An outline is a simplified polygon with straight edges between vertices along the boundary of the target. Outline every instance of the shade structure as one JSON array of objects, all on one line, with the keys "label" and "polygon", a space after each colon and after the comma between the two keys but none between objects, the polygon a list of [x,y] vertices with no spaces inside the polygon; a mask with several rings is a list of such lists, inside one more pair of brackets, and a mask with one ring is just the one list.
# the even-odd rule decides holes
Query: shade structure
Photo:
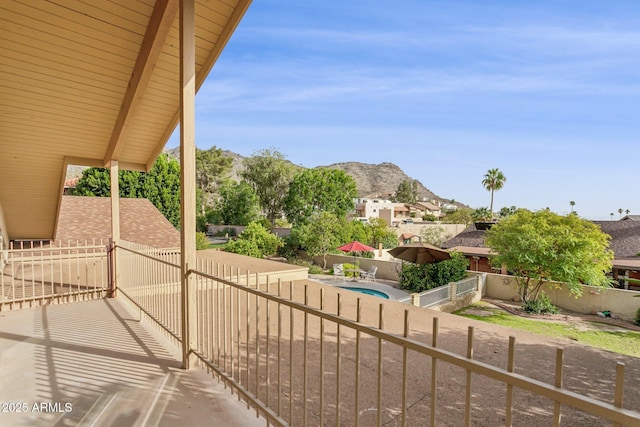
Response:
[{"label": "shade structure", "polygon": [[373,251],[376,249],[358,241],[353,241],[349,243],[348,243],[337,248],[339,250],[345,252],[364,252]]},{"label": "shade structure", "polygon": [[412,243],[405,245],[399,246],[389,251],[389,254],[396,258],[415,263],[420,264],[434,263],[445,260],[450,259],[451,257],[448,251],[439,248],[429,244],[418,242],[420,243]]},{"label": "shade structure", "polygon": [[339,250],[347,253],[351,251],[354,255],[354,265],[356,265],[356,259],[355,252],[366,252],[373,251],[376,249],[358,241],[353,241],[337,248]]}]

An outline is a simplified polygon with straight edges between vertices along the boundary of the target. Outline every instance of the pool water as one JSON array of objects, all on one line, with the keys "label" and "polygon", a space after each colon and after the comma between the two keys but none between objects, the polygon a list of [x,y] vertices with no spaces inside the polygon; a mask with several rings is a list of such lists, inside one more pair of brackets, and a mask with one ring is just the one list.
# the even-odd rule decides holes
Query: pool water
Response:
[{"label": "pool water", "polygon": [[371,289],[358,287],[341,287],[339,288],[350,290],[352,291],[375,296],[386,299],[389,299],[389,296],[383,292]]}]

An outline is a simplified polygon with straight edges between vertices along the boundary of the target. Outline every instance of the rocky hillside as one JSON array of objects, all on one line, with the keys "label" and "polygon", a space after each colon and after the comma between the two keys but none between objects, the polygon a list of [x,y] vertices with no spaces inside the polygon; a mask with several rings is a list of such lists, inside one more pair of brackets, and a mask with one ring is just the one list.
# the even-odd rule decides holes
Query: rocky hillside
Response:
[{"label": "rocky hillside", "polygon": [[[386,162],[379,164],[368,164],[357,162],[347,162],[329,165],[327,168],[343,170],[346,173],[354,178],[357,184],[358,196],[361,197],[375,195],[385,195],[395,192],[402,181],[414,179],[405,173],[395,164]],[[432,200],[440,198],[418,181],[418,197]]]},{"label": "rocky hillside", "polygon": [[[413,178],[409,176],[399,167],[392,163],[386,162],[379,164],[368,164],[357,162],[348,162],[344,163],[338,163],[322,167],[342,170],[349,175],[353,177],[356,182],[359,197],[378,195],[382,197],[387,197],[392,193],[394,193],[402,181]],[[233,166],[230,177],[235,180],[239,180],[241,171],[244,169],[242,164],[244,157],[227,149],[222,152],[227,156],[233,158]],[[418,181],[419,193],[419,197],[431,200],[437,200],[448,201],[448,199],[443,198],[435,194],[421,183]],[[169,156],[179,160],[179,148],[164,150]],[[456,205],[463,206],[462,204],[456,203]]]}]

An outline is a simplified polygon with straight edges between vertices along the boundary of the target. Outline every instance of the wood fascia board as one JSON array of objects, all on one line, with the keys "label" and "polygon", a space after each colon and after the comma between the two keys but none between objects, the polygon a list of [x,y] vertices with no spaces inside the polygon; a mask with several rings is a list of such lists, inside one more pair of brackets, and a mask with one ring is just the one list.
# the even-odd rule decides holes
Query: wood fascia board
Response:
[{"label": "wood fascia board", "polygon": [[[227,24],[221,33],[214,47],[203,64],[196,77],[196,93],[197,93],[234,32],[251,3],[253,0],[240,0],[229,19]],[[171,136],[179,122],[180,110],[178,109],[175,113],[170,122],[151,155],[146,165],[147,170],[150,170],[156,159],[161,153],[168,140]]]},{"label": "wood fascia board", "polygon": [[179,0],[157,0],[144,36],[120,110],[114,126],[107,150],[103,159],[103,167],[108,167],[110,160],[117,160],[123,148],[123,134],[136,104],[140,101],[151,78],[153,71],[164,46],[178,11]]}]

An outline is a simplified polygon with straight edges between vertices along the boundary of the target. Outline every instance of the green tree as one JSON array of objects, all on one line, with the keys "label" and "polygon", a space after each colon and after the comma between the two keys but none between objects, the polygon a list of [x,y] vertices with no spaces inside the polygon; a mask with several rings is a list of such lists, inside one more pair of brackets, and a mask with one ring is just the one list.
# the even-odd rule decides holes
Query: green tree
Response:
[{"label": "green tree", "polygon": [[265,149],[254,153],[253,156],[247,158],[242,162],[245,168],[241,175],[253,188],[258,196],[261,207],[271,224],[275,225],[276,220],[282,215],[284,200],[287,195],[290,184],[295,174],[296,168],[291,163],[287,161],[284,155],[275,149]]},{"label": "green tree", "polygon": [[449,211],[446,214],[442,219],[441,222],[445,223],[454,224],[463,224],[467,225],[472,224],[473,220],[472,216],[473,210],[468,208],[460,208],[455,210]]},{"label": "green tree", "polygon": [[284,201],[284,211],[289,222],[295,224],[308,221],[314,213],[325,212],[330,212],[339,217],[343,217],[354,208],[354,200],[357,195],[355,180],[342,170],[323,168],[307,169],[296,175],[289,186],[288,193]]},{"label": "green tree", "polygon": [[146,197],[174,226],[179,227],[180,223],[180,167],[179,162],[165,154],[161,154],[157,159],[152,168],[148,173],[141,174],[141,189],[139,193],[139,197]]},{"label": "green tree", "polygon": [[571,212],[573,212],[574,211],[575,201],[574,202],[573,200],[569,202],[571,208]]},{"label": "green tree", "polygon": [[423,242],[436,246],[440,246],[447,238],[445,229],[440,226],[432,227],[428,227],[426,226],[421,228],[420,235]]},{"label": "green tree", "polygon": [[494,192],[503,188],[506,178],[504,174],[498,169],[494,168],[489,170],[484,176],[482,184],[486,190],[491,192],[491,199],[489,211],[490,211],[491,217],[490,219],[493,219],[493,212]]},{"label": "green tree", "polygon": [[200,205],[200,214],[205,215],[206,205],[216,191],[217,187],[228,174],[231,169],[233,159],[224,155],[221,149],[214,147],[207,150],[196,149],[196,182],[201,192]]},{"label": "green tree", "polygon": [[[174,226],[178,227],[180,222],[180,167],[177,161],[169,158],[166,154],[160,154],[149,173],[143,173],[134,171],[120,170],[118,175],[119,187],[119,196],[129,198],[147,198]],[[82,176],[72,194],[84,196],[110,197],[110,171],[102,168],[89,168],[84,171]]]},{"label": "green tree", "polygon": [[379,244],[382,243],[383,248],[392,248],[398,245],[398,236],[394,231],[390,229],[385,220],[381,218],[371,218],[368,225],[371,231],[371,240],[370,245],[377,249]]},{"label": "green tree", "polygon": [[536,300],[543,285],[551,281],[561,282],[567,286],[570,292],[576,296],[581,295],[583,283],[598,287],[605,288],[611,285],[605,274],[611,270],[613,254],[609,248],[609,236],[601,231],[596,225],[575,215],[560,216],[548,210],[533,212],[521,208],[514,214],[502,220],[486,232],[486,243],[496,255],[492,259],[492,263],[496,266],[506,265],[507,269],[516,277],[520,296],[525,303]]},{"label": "green tree", "polygon": [[513,214],[517,211],[518,208],[516,206],[512,206],[510,207],[504,207],[499,210],[498,215],[500,218],[504,218],[509,216]]},{"label": "green tree", "polygon": [[259,215],[259,204],[257,195],[251,186],[244,181],[238,182],[231,180],[226,180],[219,188],[219,197],[216,203],[211,216],[214,223],[230,225],[247,225],[252,222],[257,220]]},{"label": "green tree", "polygon": [[368,223],[364,223],[358,220],[352,220],[347,223],[347,228],[346,230],[348,234],[341,243],[344,243],[352,241],[357,241],[373,246],[372,237],[373,234],[371,225]]},{"label": "green tree", "polygon": [[323,256],[323,269],[326,269],[326,255],[331,252],[335,251],[337,247],[344,243],[346,235],[345,230],[346,221],[333,213],[324,211],[313,213],[311,221],[301,223],[293,227],[292,232],[294,238],[299,244],[310,256]]},{"label": "green tree", "polygon": [[484,221],[490,221],[492,217],[492,214],[490,210],[485,207],[481,207],[474,210],[471,215],[473,221],[481,222]]},{"label": "green tree", "polygon": [[[108,170],[101,168],[92,168],[94,167],[83,170],[81,177],[77,183],[76,187],[71,192],[72,195],[81,196],[110,197],[110,174]],[[119,183],[120,181],[121,174],[119,174]]]},{"label": "green tree", "polygon": [[258,222],[252,222],[245,228],[235,241],[231,241],[225,246],[226,251],[259,258],[276,254],[278,250],[283,244],[282,239],[273,234]]},{"label": "green tree", "polygon": [[394,202],[411,204],[415,204],[418,198],[418,180],[405,179],[399,184],[394,197]]}]

